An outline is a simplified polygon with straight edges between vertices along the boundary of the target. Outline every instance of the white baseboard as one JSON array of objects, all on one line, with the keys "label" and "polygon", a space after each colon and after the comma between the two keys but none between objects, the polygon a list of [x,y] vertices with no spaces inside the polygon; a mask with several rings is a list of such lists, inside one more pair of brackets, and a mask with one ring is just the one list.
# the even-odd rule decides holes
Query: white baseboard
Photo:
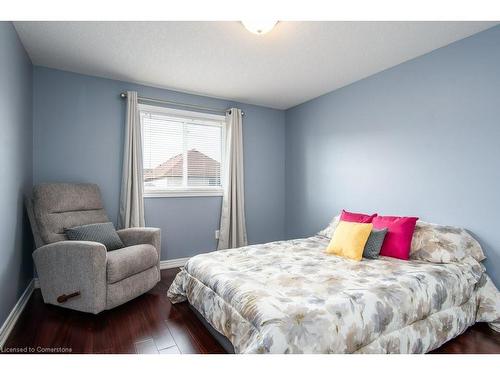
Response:
[{"label": "white baseboard", "polygon": [[7,339],[15,325],[18,319],[25,307],[29,299],[35,288],[35,279],[32,279],[12,310],[8,316],[0,329],[0,350],[5,344]]},{"label": "white baseboard", "polygon": [[160,261],[160,269],[169,269],[174,268],[183,267],[189,258],[190,257],[185,257],[187,258],[182,258],[167,260]]}]

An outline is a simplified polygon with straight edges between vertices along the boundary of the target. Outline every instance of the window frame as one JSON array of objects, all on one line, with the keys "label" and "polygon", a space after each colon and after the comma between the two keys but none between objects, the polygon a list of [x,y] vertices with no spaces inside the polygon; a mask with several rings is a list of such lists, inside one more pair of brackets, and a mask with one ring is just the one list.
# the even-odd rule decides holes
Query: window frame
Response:
[{"label": "window frame", "polygon": [[143,189],[143,194],[144,198],[184,197],[198,197],[223,196],[224,190],[223,188],[225,179],[224,173],[225,169],[226,126],[226,118],[222,115],[213,114],[202,112],[190,111],[139,103],[138,105],[139,119],[141,131],[141,138],[144,139],[144,131],[141,119],[141,112],[154,113],[165,116],[171,116],[178,121],[180,116],[193,123],[199,123],[210,119],[214,124],[205,126],[217,126],[221,128],[221,163],[220,174],[221,186],[212,188],[208,187],[194,187],[196,186],[178,188],[153,190],[147,191],[144,182],[144,172],[142,177]]}]

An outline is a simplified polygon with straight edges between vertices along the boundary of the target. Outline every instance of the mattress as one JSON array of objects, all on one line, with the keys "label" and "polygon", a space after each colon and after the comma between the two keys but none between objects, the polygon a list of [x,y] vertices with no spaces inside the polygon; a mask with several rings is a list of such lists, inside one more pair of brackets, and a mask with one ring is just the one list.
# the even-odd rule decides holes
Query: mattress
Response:
[{"label": "mattress", "polygon": [[420,261],[405,261],[386,257],[358,262],[323,253],[330,239],[317,235],[309,238],[255,245],[203,254],[191,258],[170,287],[168,294],[173,303],[188,301],[212,327],[231,342],[236,353],[422,353],[431,351],[462,332],[477,321],[486,321],[498,328],[500,321],[500,294],[486,274],[483,265],[471,257],[458,263],[443,264]]}]

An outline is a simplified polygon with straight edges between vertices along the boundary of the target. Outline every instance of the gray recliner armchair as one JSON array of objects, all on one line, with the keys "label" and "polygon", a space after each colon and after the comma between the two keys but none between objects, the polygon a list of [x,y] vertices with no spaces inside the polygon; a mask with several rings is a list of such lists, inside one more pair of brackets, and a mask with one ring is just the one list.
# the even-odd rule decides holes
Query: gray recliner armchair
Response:
[{"label": "gray recliner armchair", "polygon": [[32,198],[28,200],[27,206],[37,249],[32,253],[38,275],[44,302],[72,309],[96,314],[102,311],[114,308],[144,293],[154,287],[160,279],[160,228],[134,228],[118,230],[117,233],[126,247],[108,252],[103,244],[89,241],[68,241],[64,233],[64,229],[82,225],[109,222],[103,206],[98,186],[93,184],[53,183],[34,186]]}]

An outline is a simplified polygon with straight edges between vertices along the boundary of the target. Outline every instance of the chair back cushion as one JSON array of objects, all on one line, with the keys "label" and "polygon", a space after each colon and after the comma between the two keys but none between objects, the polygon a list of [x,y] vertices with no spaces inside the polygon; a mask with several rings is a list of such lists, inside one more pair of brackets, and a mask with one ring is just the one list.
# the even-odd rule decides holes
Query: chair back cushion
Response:
[{"label": "chair back cushion", "polygon": [[80,183],[51,183],[36,185],[33,189],[33,208],[36,222],[41,239],[46,244],[67,240],[64,230],[68,228],[89,224],[109,222],[102,203],[100,191],[98,186],[94,184]]},{"label": "chair back cushion", "polygon": [[45,244],[43,240],[41,238],[35,218],[32,199],[31,197],[25,197],[25,204],[28,217],[32,231],[33,237],[35,244],[36,248],[38,248],[44,245]]}]

